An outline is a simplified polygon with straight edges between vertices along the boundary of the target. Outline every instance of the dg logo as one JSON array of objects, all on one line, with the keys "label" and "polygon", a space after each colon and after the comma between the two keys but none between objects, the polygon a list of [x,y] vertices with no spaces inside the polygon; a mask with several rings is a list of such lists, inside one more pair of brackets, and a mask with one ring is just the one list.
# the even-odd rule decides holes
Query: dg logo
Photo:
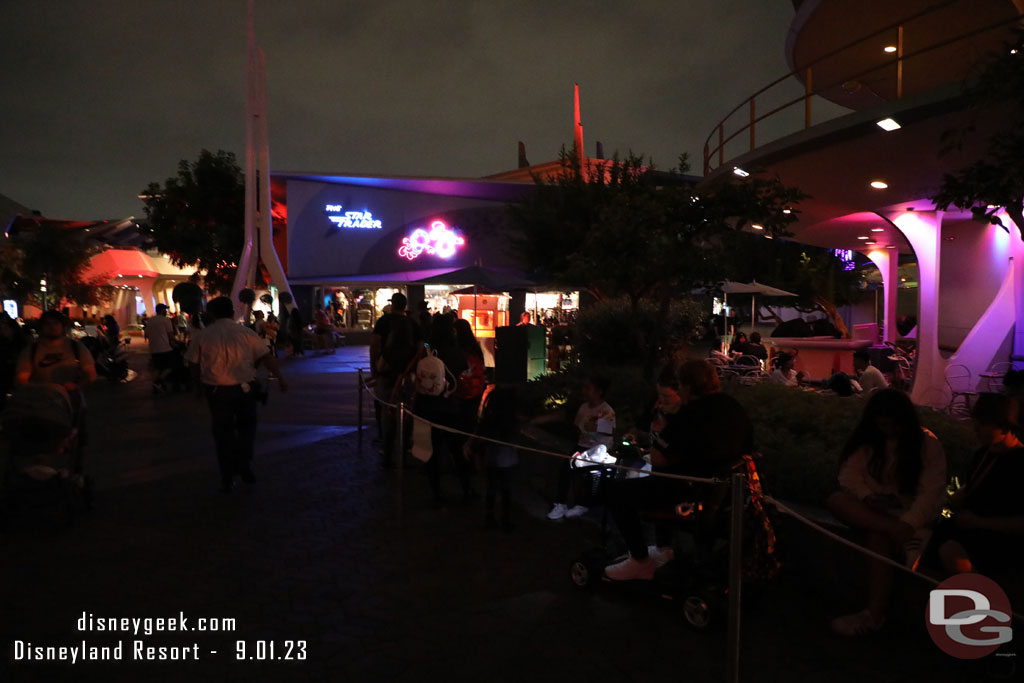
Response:
[{"label": "dg logo", "polygon": [[1012,612],[1009,600],[1004,591],[992,580],[977,574],[959,574],[947,579],[931,592],[926,610],[926,626],[931,637],[938,647],[951,656],[963,659],[977,659],[995,652],[999,646],[1012,640]]}]

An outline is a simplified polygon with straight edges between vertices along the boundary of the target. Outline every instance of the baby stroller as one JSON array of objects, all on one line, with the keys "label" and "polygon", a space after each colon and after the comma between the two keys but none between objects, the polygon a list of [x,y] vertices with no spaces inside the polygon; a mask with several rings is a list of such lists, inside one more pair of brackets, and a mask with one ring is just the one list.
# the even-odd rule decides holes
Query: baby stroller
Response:
[{"label": "baby stroller", "polygon": [[83,474],[78,415],[67,392],[62,386],[54,384],[30,384],[17,388],[0,417],[2,424],[3,457],[0,461],[0,525],[8,524],[17,517],[27,515],[37,519],[45,518],[59,526],[71,525],[78,511],[91,507],[92,481]]},{"label": "baby stroller", "polygon": [[[699,500],[686,500],[686,489],[681,487],[680,503],[645,515],[648,522],[671,525],[674,537],[674,558],[660,567],[650,581],[613,581],[605,576],[604,567],[626,557],[608,542],[607,523],[602,523],[602,542],[600,546],[584,553],[571,564],[570,578],[577,587],[589,589],[611,585],[681,605],[684,620],[692,629],[703,630],[724,622],[727,589],[730,509],[728,485],[717,485],[705,490]],[[781,566],[778,560],[774,522],[774,509],[765,501],[754,455],[747,455],[733,465],[733,470],[746,472],[748,485],[744,498],[743,521],[743,581],[750,587],[763,585],[776,576]],[[602,472],[601,497],[607,502],[608,491],[617,479],[644,474],[606,467]],[[635,449],[631,448],[624,451],[627,458],[635,456]]]}]

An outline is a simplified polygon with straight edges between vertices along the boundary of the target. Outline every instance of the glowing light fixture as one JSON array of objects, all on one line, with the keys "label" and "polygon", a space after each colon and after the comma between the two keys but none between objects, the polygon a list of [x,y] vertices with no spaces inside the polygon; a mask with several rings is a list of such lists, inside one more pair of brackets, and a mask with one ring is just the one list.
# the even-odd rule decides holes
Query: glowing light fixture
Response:
[{"label": "glowing light fixture", "polygon": [[888,45],[883,48],[883,49],[885,53],[894,53],[897,51],[897,47],[893,45]]},{"label": "glowing light fixture", "polygon": [[733,167],[733,173],[739,177],[747,177],[751,174],[743,169],[738,167]]},{"label": "glowing light fixture", "polygon": [[886,245],[886,248],[889,249],[895,249],[896,247],[896,245],[890,244],[891,245]]},{"label": "glowing light fixture", "polygon": [[893,131],[901,128],[901,125],[892,118],[886,118],[875,122],[879,127],[886,131]]},{"label": "glowing light fixture", "polygon": [[786,208],[782,210],[782,213],[787,215],[792,213],[792,210],[788,208]]},{"label": "glowing light fixture", "polygon": [[871,238],[868,236],[864,235],[862,236],[858,236],[857,239],[860,240],[868,240]]},{"label": "glowing light fixture", "polygon": [[752,223],[751,228],[755,230],[762,230],[764,229],[763,225],[757,224],[753,224]]},{"label": "glowing light fixture", "polygon": [[885,182],[880,180],[870,181],[870,187],[877,189],[886,189],[889,185]]},{"label": "glowing light fixture", "polygon": [[866,245],[875,245],[877,241],[871,240],[865,242]]},{"label": "glowing light fixture", "polygon": [[876,227],[871,229],[871,232],[875,233],[884,232],[885,229],[881,227]]},{"label": "glowing light fixture", "polygon": [[422,254],[435,255],[445,259],[451,258],[459,247],[465,244],[464,238],[448,228],[444,221],[436,220],[431,223],[429,231],[423,228],[417,228],[402,240],[402,245],[398,250],[398,255],[412,261]]}]

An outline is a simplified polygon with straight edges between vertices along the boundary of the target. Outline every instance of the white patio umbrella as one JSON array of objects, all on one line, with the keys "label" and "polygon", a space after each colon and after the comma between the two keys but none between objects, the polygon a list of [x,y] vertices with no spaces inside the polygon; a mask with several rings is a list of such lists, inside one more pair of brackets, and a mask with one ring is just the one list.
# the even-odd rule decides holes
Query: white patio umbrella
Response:
[{"label": "white patio umbrella", "polygon": [[[725,280],[719,288],[723,293],[723,305],[726,306],[728,294],[752,294],[752,306],[751,329],[756,321],[756,295],[775,297],[796,296],[796,294],[754,281],[750,283],[739,283]],[[728,317],[723,315],[723,335],[728,333]]]}]

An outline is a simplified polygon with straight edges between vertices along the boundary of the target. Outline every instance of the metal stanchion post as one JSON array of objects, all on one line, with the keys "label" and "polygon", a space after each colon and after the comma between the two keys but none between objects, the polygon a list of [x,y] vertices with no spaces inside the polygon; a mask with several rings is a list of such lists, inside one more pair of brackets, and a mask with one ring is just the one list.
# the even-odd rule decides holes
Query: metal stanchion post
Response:
[{"label": "metal stanchion post", "polygon": [[364,394],[364,383],[363,370],[359,368],[357,380],[358,381],[357,396],[358,406],[357,410],[358,422],[358,432],[357,443],[359,452],[362,453],[363,441],[363,426]]},{"label": "metal stanchion post", "polygon": [[401,519],[403,512],[402,506],[403,502],[403,478],[405,454],[404,422],[405,414],[404,401],[399,403],[398,407],[397,434],[398,453],[396,457],[397,481],[397,501],[396,505],[397,517]]},{"label": "metal stanchion post", "polygon": [[744,496],[747,478],[741,473],[733,473],[731,483],[730,547],[729,558],[728,617],[727,652],[727,671],[726,682],[731,683],[738,683],[740,679],[740,619],[742,572],[742,541]]}]

